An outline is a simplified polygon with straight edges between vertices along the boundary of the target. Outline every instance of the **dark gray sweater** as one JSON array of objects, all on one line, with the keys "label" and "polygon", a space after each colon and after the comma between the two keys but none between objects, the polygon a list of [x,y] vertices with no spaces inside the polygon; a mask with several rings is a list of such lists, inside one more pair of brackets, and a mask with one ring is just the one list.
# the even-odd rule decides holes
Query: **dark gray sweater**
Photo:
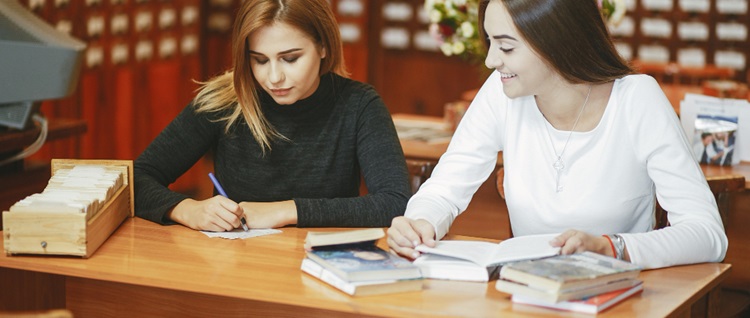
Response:
[{"label": "dark gray sweater", "polygon": [[[271,202],[294,199],[298,212],[298,227],[374,227],[389,226],[392,218],[403,215],[410,191],[404,157],[391,117],[379,96],[371,86],[332,74],[321,76],[320,86],[313,95],[292,105],[278,105],[263,91],[259,92],[264,115],[277,131],[290,140],[273,140],[271,151],[263,155],[244,120],[239,120],[226,135],[223,122],[216,121],[220,113],[195,113],[193,104],[189,105],[168,125],[136,160],[134,166],[135,208],[137,216],[162,224],[175,224],[167,216],[167,212],[187,196],[170,190],[167,186],[172,183],[206,153],[213,149],[215,174],[230,198],[235,201]],[[364,177],[368,191],[367,195],[359,196],[360,176]],[[211,183],[207,175],[204,182]]]}]

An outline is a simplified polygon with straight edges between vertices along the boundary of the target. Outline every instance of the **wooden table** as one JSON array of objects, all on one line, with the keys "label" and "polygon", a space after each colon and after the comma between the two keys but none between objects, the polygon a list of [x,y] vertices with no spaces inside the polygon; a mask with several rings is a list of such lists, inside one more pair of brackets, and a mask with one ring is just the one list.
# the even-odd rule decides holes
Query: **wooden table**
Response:
[{"label": "wooden table", "polygon": [[[161,226],[137,217],[125,221],[91,258],[28,256],[0,256],[1,310],[25,310],[66,307],[77,317],[272,317],[390,316],[395,317],[473,316],[525,316],[529,314],[565,314],[541,308],[511,304],[508,295],[495,290],[495,284],[426,280],[424,291],[356,298],[350,297],[299,270],[304,255],[303,244],[307,229],[284,228],[282,233],[242,240],[228,240],[213,238],[181,226]],[[643,294],[630,299],[604,313],[604,317],[651,317],[703,315],[714,299],[714,291],[730,270],[730,264],[707,263],[642,272],[640,279],[645,280]]]},{"label": "wooden table", "polygon": [[[424,160],[437,162],[446,151],[450,141],[431,143],[418,140],[413,140],[400,138],[400,142],[406,158]],[[417,121],[423,121],[429,123],[442,123],[443,119],[439,117],[413,114],[393,114],[392,117],[396,123],[398,120]],[[497,166],[502,166],[502,155],[500,152],[498,156]]]}]

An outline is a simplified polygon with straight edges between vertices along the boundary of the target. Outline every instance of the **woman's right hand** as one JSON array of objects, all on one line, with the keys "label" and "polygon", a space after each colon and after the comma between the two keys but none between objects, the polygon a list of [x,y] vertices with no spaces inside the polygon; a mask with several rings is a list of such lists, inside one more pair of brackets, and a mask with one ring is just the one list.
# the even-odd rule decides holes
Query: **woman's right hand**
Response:
[{"label": "woman's right hand", "polygon": [[387,231],[387,242],[391,250],[402,256],[414,259],[421,254],[413,248],[421,244],[424,244],[432,248],[436,245],[434,228],[428,221],[421,219],[415,220],[401,216],[393,219],[391,227]]},{"label": "woman's right hand", "polygon": [[239,204],[223,196],[218,195],[205,200],[200,200],[186,199],[176,205],[170,213],[169,217],[176,222],[196,230],[215,231],[215,232],[230,231],[240,226],[240,217],[244,215],[244,211]]}]

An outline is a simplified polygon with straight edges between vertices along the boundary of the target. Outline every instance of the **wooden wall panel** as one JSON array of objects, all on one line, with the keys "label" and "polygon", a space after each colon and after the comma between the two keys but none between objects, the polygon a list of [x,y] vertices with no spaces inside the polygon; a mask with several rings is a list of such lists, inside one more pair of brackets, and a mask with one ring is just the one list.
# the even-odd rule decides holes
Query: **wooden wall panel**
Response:
[{"label": "wooden wall panel", "polygon": [[[471,64],[457,57],[447,57],[438,51],[436,46],[430,51],[415,45],[416,36],[427,31],[428,25],[420,16],[423,6],[423,0],[386,0],[372,2],[369,10],[371,21],[369,35],[370,50],[369,81],[379,91],[391,113],[409,113],[442,116],[445,103],[461,99],[462,92],[478,88],[489,73],[482,65]],[[405,33],[406,44],[400,43]],[[394,12],[390,17],[384,11]],[[385,6],[394,6],[386,11]]]},{"label": "wooden wall panel", "polygon": [[[734,80],[746,82],[748,77],[747,69],[750,62],[750,45],[748,45],[748,30],[750,30],[750,16],[747,1],[743,0],[627,0],[628,9],[624,23],[612,29],[616,44],[624,49],[626,58],[650,62],[674,63],[680,66],[693,67],[713,66],[734,68],[735,72]],[[680,78],[676,76],[662,79],[666,82],[678,82]],[[740,64],[735,63],[736,57],[745,61]],[[667,54],[653,54],[661,50]]]}]

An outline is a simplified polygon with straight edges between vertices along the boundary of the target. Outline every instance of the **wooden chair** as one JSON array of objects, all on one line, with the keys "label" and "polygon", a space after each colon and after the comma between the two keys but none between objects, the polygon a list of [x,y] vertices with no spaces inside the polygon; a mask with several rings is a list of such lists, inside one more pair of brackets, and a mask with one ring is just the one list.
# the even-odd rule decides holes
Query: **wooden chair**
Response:
[{"label": "wooden chair", "polygon": [[[730,224],[727,224],[728,215],[730,210],[730,201],[729,199],[731,194],[744,191],[745,187],[745,180],[744,176],[738,175],[727,175],[723,176],[706,178],[710,188],[715,197],[725,229]],[[667,214],[658,203],[655,209],[655,229],[663,228],[669,225]]]},{"label": "wooden chair", "polygon": [[436,163],[431,161],[425,161],[421,160],[407,159],[406,162],[409,173],[410,179],[410,184],[412,189],[412,193],[416,193],[419,188],[431,175]]},{"label": "wooden chair", "polygon": [[[724,175],[726,176],[711,177],[707,178],[708,185],[715,197],[720,215],[725,229],[729,226],[730,200],[731,194],[744,191],[745,187],[745,177],[740,175]],[[721,305],[719,306],[722,311],[719,316],[722,317],[748,317],[750,314],[750,290],[745,290],[723,287],[721,293],[720,301]],[[667,215],[669,213],[657,204],[655,211],[655,230],[669,226]]]}]

